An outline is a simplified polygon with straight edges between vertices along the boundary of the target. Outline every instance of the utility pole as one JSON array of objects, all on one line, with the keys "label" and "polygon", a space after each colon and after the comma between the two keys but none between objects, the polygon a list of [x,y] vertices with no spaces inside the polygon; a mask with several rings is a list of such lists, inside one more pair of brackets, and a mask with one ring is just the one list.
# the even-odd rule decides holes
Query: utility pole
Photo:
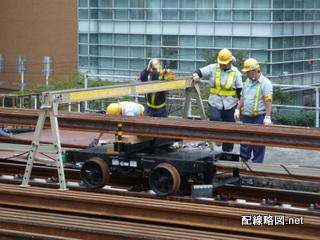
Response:
[{"label": "utility pole", "polygon": [[22,58],[21,63],[21,90],[23,93],[24,89],[24,61]]},{"label": "utility pole", "polygon": [[24,79],[24,74],[27,73],[28,73],[28,57],[26,54],[23,59],[21,56],[16,56],[16,61],[17,73],[20,74],[21,74],[21,83],[13,83],[16,85],[21,85],[21,91],[24,91],[24,85],[28,85],[29,84],[25,84]]},{"label": "utility pole", "polygon": [[46,77],[46,86],[48,87],[49,84],[48,81],[50,75],[51,69],[51,60],[50,56],[44,56],[44,62],[43,60],[44,66],[43,65],[44,69],[43,71]]}]

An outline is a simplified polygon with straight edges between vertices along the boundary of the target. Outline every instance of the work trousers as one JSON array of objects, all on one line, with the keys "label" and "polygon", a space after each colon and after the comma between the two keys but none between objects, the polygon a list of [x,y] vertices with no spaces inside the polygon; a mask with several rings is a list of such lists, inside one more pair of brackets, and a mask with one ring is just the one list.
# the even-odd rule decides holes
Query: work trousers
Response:
[{"label": "work trousers", "polygon": [[[231,122],[235,122],[234,115],[235,110],[236,106],[235,106],[232,108],[227,110],[223,109],[221,109],[221,110],[215,107],[210,106],[210,121],[218,121]],[[233,150],[234,144],[232,143],[223,143],[222,146],[222,150],[225,152],[232,152]]]},{"label": "work trousers", "polygon": [[[241,145],[240,148],[240,157],[244,158],[248,160],[251,159],[251,158],[253,154],[252,162],[259,163],[263,163],[264,158],[265,154],[266,147],[265,146],[245,145]],[[263,124],[264,118],[265,118],[265,114],[263,114],[255,117],[253,117],[243,116],[243,123],[258,124]]]}]

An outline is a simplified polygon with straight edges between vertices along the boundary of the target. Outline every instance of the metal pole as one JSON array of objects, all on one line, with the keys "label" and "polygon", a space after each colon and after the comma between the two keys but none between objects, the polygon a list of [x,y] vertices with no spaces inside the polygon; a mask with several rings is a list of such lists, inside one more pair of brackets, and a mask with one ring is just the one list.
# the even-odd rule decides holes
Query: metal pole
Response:
[{"label": "metal pole", "polygon": [[[84,84],[84,88],[87,88],[88,86],[88,74],[85,75]],[[84,107],[84,112],[86,112],[88,108],[88,104],[86,99]]]},{"label": "metal pole", "polygon": [[23,93],[24,89],[24,60],[21,60],[21,90]]},{"label": "metal pole", "polygon": [[317,87],[315,88],[316,92],[316,128],[319,128],[319,88]]}]

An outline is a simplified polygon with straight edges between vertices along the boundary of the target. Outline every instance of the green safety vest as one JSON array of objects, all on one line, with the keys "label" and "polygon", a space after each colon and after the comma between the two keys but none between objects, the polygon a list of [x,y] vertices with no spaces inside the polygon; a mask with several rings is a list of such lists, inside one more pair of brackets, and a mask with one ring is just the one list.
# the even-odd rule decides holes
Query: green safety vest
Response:
[{"label": "green safety vest", "polygon": [[235,75],[237,68],[234,67],[234,70],[230,71],[228,75],[227,81],[224,87],[222,89],[221,84],[221,68],[217,68],[216,70],[215,79],[215,87],[211,87],[210,89],[210,93],[216,94],[222,96],[236,96],[237,93],[236,90],[230,90],[233,84]]},{"label": "green safety vest", "polygon": [[[256,92],[254,106],[253,110],[252,115],[248,116],[250,117],[253,117],[258,116],[258,103],[261,90],[261,87],[263,82],[265,78],[264,76],[262,79],[262,80],[257,87],[257,91]],[[250,81],[247,81],[245,84],[244,88],[246,88]]]}]

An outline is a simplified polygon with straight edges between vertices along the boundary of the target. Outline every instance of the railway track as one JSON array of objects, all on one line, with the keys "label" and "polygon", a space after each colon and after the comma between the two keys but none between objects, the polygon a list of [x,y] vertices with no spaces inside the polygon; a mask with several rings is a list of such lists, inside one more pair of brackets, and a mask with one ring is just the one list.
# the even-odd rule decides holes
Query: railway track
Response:
[{"label": "railway track", "polygon": [[[80,179],[79,169],[64,169],[70,191],[57,191],[57,185],[54,180],[57,173],[55,168],[33,165],[31,187],[25,188],[19,187],[21,182],[20,178],[26,166],[5,165],[0,168],[1,179],[0,188],[1,236],[11,236],[13,231],[24,236],[68,237],[72,239],[95,239],[107,236],[111,239],[142,238],[180,239],[308,239],[318,239],[320,231],[320,214],[318,207],[311,209],[312,205],[318,206],[319,194],[313,193],[244,187],[225,186],[216,190],[213,198],[190,198],[188,190],[183,190],[182,196],[159,197],[145,192],[131,192],[126,190],[133,184],[146,185],[146,179],[129,179],[113,176],[108,187],[97,190],[89,190],[79,185]],[[212,141],[219,141],[283,147],[320,150],[319,131],[314,129],[261,126],[242,125],[240,130],[238,124],[222,124],[203,121],[196,126],[195,121],[176,119],[154,119],[133,117],[98,115],[92,120],[92,114],[59,112],[59,128],[68,130],[106,132],[116,133],[118,122],[124,123],[123,131],[127,134],[138,134],[144,136],[154,136]],[[21,126],[34,127],[37,121],[39,110],[14,110],[0,109],[0,123]],[[19,177],[9,179],[5,177],[11,174]],[[46,120],[45,127],[50,127],[50,123]],[[185,189],[191,188],[188,182]],[[119,221],[112,225],[111,220]],[[319,182],[318,178],[313,178],[315,182]],[[50,177],[51,183],[46,182]],[[19,220],[19,215],[24,217]]]},{"label": "railway track", "polygon": [[[57,191],[56,189],[33,187],[23,188],[16,185],[0,184],[0,205],[17,209],[31,209],[36,212],[40,211],[45,211],[44,216],[49,212],[62,213],[69,215],[85,216],[90,218],[92,227],[100,224],[101,219],[108,218],[124,220],[130,222],[140,222],[152,224],[158,226],[182,226],[182,228],[204,230],[204,235],[208,236],[208,232],[223,231],[228,233],[237,234],[241,236],[250,235],[259,229],[259,235],[266,237],[273,238],[287,237],[294,239],[317,239],[320,232],[320,213],[313,211],[309,211],[298,209],[290,209],[264,206],[251,208],[242,204],[242,207],[232,205],[226,206],[209,204],[209,201],[201,204],[192,201],[188,202],[180,201],[172,201],[165,199],[118,195],[105,194],[89,192],[75,191]],[[243,225],[242,223],[244,216],[251,217],[265,216],[272,218],[276,216],[280,216],[284,218],[286,222],[281,227],[273,225]],[[12,223],[19,224],[19,214],[15,218],[7,217],[2,213],[1,218],[2,229],[6,228],[7,224]],[[57,228],[46,220],[41,225],[47,224],[47,228],[53,229]],[[289,224],[290,219],[294,221],[301,220],[300,224]],[[65,226],[69,225],[68,217],[61,223]],[[36,218],[37,213],[26,214]],[[34,228],[29,226],[29,231],[37,231]],[[34,223],[35,226],[39,224]]]},{"label": "railway track", "polygon": [[[261,203],[265,199],[277,199],[275,206],[276,205],[289,204],[295,207],[301,207],[307,210],[312,204],[316,204],[320,202],[320,194],[316,192],[296,191],[285,190],[272,188],[245,186],[224,185],[214,190],[213,199],[217,196],[227,196],[229,197],[218,204],[223,205],[228,205],[228,200],[233,201],[237,199],[244,199],[249,202]],[[97,192],[107,194],[118,194],[130,196],[145,197],[161,199],[158,195],[144,193],[149,190],[149,186],[148,179],[139,176],[125,175],[116,175],[111,177],[107,187],[100,189],[92,189],[86,188],[81,185],[80,173],[80,169],[74,168],[65,168],[65,172],[68,183],[68,188],[77,191]],[[55,167],[35,165],[32,172],[33,180],[29,183],[33,186],[56,188],[57,186]],[[8,183],[20,185],[22,180],[22,175],[26,164],[20,163],[14,163],[0,162],[0,183]],[[194,182],[186,182],[180,189],[178,196],[173,196],[166,198],[175,201],[198,201],[196,200],[191,200],[187,197],[191,195],[191,186],[195,184]],[[127,190],[135,186],[138,186],[140,193],[135,189],[134,191],[121,191],[123,190]],[[197,203],[202,203],[206,200],[202,200]],[[120,192],[113,189],[120,189]],[[188,198],[183,200],[183,196]]]},{"label": "railway track", "polygon": [[[28,239],[32,238],[41,239],[118,239],[184,239],[188,240],[211,239],[246,239],[250,240],[263,239],[274,239],[267,236],[256,236],[255,234],[245,235],[228,233],[223,231],[216,231],[208,229],[201,229],[179,226],[162,226],[158,224],[151,223],[110,219],[103,218],[96,216],[93,221],[92,217],[84,216],[80,215],[76,216],[68,214],[56,213],[41,211],[37,211],[21,209],[14,209],[6,207],[0,207],[0,218],[3,229],[0,231],[0,235],[10,237],[10,236]],[[31,229],[34,233],[29,233]],[[5,230],[9,228],[11,230]]]}]

